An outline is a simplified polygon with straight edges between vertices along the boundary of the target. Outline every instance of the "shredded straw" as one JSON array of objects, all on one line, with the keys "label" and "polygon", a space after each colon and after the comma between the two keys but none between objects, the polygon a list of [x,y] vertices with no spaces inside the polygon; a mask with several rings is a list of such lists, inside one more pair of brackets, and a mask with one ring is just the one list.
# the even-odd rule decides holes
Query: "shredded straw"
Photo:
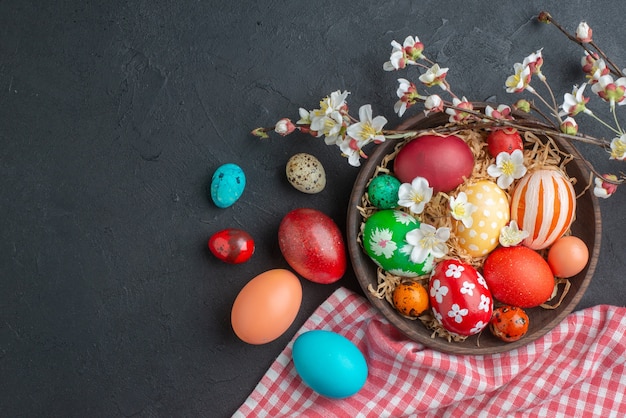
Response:
[{"label": "shredded straw", "polygon": [[[576,184],[576,178],[568,177],[564,166],[575,158],[560,149],[553,139],[547,136],[542,140],[533,133],[527,131],[523,133],[525,142],[524,155],[524,163],[529,173],[541,169],[555,169],[561,171],[572,184]],[[472,257],[458,245],[458,239],[455,235],[452,218],[449,214],[449,195],[439,191],[425,207],[424,212],[416,218],[421,222],[425,222],[437,228],[444,227],[450,228],[450,238],[448,242],[449,252],[443,259],[457,259],[480,270],[486,257]],[[455,195],[464,190],[470,184],[483,180],[494,180],[487,173],[488,166],[494,163],[494,158],[489,155],[486,144],[487,131],[480,129],[461,129],[455,132],[448,132],[441,134],[434,132],[426,132],[420,135],[433,135],[442,136],[455,135],[463,139],[469,146],[475,158],[475,165],[470,179],[449,194]],[[429,275],[414,278],[398,277],[378,268],[377,275],[377,286],[369,285],[368,289],[371,294],[380,299],[384,299],[393,306],[392,295],[397,285],[403,282],[418,282],[428,288]],[[430,308],[417,318],[432,332],[431,338],[442,337],[450,342],[464,341],[467,337],[448,332],[434,317]],[[545,309],[555,309],[559,307],[571,286],[568,279],[555,279],[555,285],[550,301],[557,299],[555,304],[545,303],[539,306]],[[358,208],[363,220],[357,240],[362,247],[362,238],[365,221],[378,210],[370,202],[366,190]],[[397,144],[393,152],[385,156],[377,168],[371,180],[380,174],[393,174],[388,167],[404,144],[410,140],[406,140]],[[517,180],[509,189],[514,190]],[[511,196],[505,191],[510,202]],[[409,319],[417,319],[412,317],[404,316]],[[564,288],[560,291],[560,284]],[[409,211],[403,208],[399,210]]]}]

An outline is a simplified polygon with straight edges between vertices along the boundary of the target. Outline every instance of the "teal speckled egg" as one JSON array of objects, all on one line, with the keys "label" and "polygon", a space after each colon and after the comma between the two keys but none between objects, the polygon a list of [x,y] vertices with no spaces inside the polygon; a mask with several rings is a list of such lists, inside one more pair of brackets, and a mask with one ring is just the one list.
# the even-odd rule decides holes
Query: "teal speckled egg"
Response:
[{"label": "teal speckled egg", "polygon": [[241,196],[244,190],[246,183],[246,178],[242,168],[237,165],[232,163],[228,163],[218,167],[212,177],[210,188],[211,197],[216,206],[220,208],[226,208],[234,204]]},{"label": "teal speckled egg", "polygon": [[434,266],[434,259],[431,253],[423,263],[418,264],[411,261],[410,256],[413,247],[405,241],[405,237],[408,232],[420,227],[420,223],[417,219],[405,212],[387,209],[379,211],[371,215],[365,222],[363,233],[363,247],[367,255],[381,268],[394,275],[406,277],[415,277],[430,273]]},{"label": "teal speckled egg", "polygon": [[385,174],[381,174],[372,179],[368,187],[368,193],[369,199],[372,205],[380,209],[392,209],[398,207],[398,193],[401,183],[398,179],[391,175]]}]

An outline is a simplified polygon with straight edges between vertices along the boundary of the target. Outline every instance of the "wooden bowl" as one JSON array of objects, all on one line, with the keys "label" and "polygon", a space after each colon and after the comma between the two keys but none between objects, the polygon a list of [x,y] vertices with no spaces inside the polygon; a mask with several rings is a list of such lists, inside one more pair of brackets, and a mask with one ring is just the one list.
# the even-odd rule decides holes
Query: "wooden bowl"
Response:
[{"label": "wooden bowl", "polygon": [[[392,153],[398,142],[389,140],[376,148],[363,165],[356,180],[351,195],[347,215],[347,236],[349,253],[356,276],[369,301],[382,313],[384,317],[411,339],[439,351],[458,354],[488,354],[508,351],[525,345],[542,336],[556,326],[570,313],[574,310],[590,283],[598,260],[601,241],[601,220],[598,202],[592,191],[593,187],[588,188],[577,200],[576,219],[571,228],[572,234],[579,237],[587,244],[590,254],[589,262],[583,271],[570,279],[571,287],[558,308],[552,310],[539,307],[525,310],[529,317],[529,330],[523,338],[515,342],[507,343],[495,338],[488,329],[461,342],[450,342],[440,337],[431,337],[432,332],[421,321],[408,319],[399,314],[387,300],[379,299],[370,293],[368,286],[377,287],[377,267],[364,251],[357,239],[363,219],[357,208],[376,169],[386,155]],[[442,113],[433,114],[427,117],[421,113],[405,121],[398,129],[403,130],[433,128],[447,123],[448,116]],[[590,177],[589,169],[577,159],[567,164],[568,176],[577,178],[576,192],[579,196],[588,184]],[[554,140],[563,151],[572,153],[572,145],[564,140]],[[524,114],[516,114],[516,118],[530,118]]]}]

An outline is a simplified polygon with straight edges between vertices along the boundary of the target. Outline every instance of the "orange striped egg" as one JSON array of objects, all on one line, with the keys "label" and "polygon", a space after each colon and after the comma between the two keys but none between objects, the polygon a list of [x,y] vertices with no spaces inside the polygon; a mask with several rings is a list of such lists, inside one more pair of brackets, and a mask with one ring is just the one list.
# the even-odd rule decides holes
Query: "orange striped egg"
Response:
[{"label": "orange striped egg", "polygon": [[547,248],[568,230],[575,217],[576,205],[576,196],[573,187],[566,177],[559,171],[555,169],[542,169],[528,174],[520,180],[511,197],[511,219],[516,221],[520,229],[527,231],[530,235],[522,242],[525,246],[537,250]]}]

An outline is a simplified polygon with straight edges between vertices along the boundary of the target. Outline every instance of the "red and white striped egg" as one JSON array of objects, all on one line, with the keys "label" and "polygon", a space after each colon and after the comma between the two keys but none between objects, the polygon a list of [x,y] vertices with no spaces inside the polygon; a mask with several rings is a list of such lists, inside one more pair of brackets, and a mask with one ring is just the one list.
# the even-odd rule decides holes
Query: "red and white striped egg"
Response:
[{"label": "red and white striped egg", "polygon": [[470,265],[454,259],[448,259],[438,263],[432,273],[429,282],[429,299],[433,315],[446,330],[454,334],[465,336],[477,334],[488,325],[493,311],[493,298],[485,280],[477,270]]},{"label": "red and white striped egg", "polygon": [[515,220],[519,227],[530,234],[521,244],[535,250],[547,248],[565,233],[570,227],[575,217],[576,207],[576,195],[572,185],[562,172],[557,169],[541,169],[528,174],[521,179],[513,192],[511,199],[511,220]]}]

